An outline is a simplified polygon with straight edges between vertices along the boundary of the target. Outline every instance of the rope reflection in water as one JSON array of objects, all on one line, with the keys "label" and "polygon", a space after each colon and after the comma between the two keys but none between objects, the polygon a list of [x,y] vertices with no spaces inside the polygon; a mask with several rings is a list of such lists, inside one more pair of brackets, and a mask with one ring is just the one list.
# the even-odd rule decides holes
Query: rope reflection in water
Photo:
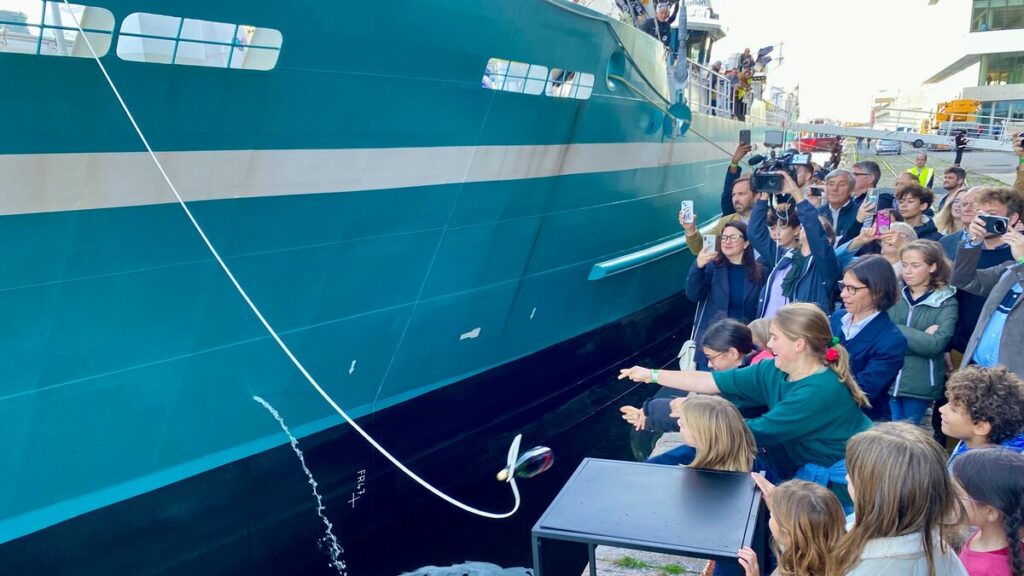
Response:
[{"label": "rope reflection in water", "polygon": [[317,512],[325,526],[326,535],[322,540],[327,547],[331,559],[330,564],[337,571],[340,576],[347,576],[346,565],[341,558],[343,551],[332,531],[333,525],[325,515],[326,509],[323,503],[322,498],[318,491],[318,485],[305,462],[303,454],[298,445],[298,441],[291,433],[285,422],[274,407],[262,398],[254,395],[252,399],[259,403],[275,418],[289,438],[292,447],[307,477],[317,504]]}]

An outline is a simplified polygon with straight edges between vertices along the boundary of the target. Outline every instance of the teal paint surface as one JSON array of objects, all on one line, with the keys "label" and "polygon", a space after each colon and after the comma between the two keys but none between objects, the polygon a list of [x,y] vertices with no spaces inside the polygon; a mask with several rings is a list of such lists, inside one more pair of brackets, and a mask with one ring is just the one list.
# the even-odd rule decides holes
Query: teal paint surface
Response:
[{"label": "teal paint surface", "polygon": [[[591,283],[586,278],[595,263],[657,244],[680,234],[676,216],[680,199],[694,199],[700,216],[716,213],[727,155],[717,161],[591,174],[342,193],[311,189],[306,195],[193,202],[195,214],[257,304],[314,376],[352,415],[366,415],[612,322],[681,290],[690,258],[682,253]],[[0,542],[269,448],[277,442],[276,425],[250,397],[255,393],[269,400],[304,435],[339,422],[266,335],[174,204],[0,217],[0,322],[6,337],[0,355],[1,463],[14,473],[0,475]],[[622,89],[610,92],[602,76],[616,45],[606,24],[536,0],[491,5],[467,1],[418,1],[390,16],[388,28],[418,30],[400,43],[362,19],[339,17],[337,6],[321,3],[289,7],[268,3],[176,3],[100,1],[120,21],[131,12],[141,11],[278,28],[285,36],[277,69],[260,72],[122,62],[113,49],[104,60],[157,150],[364,148],[663,141],[658,110]],[[0,154],[139,151],[140,146],[94,65],[87,60],[0,54],[8,111]],[[492,92],[479,86],[488,57],[501,57],[594,73],[598,77],[593,98],[583,101]],[[684,142],[701,142],[693,130],[716,141],[733,141],[738,123],[698,116]],[[658,45],[623,27],[619,33],[654,56]],[[459,339],[479,327],[478,338]],[[627,69],[631,83],[643,81]]]}]

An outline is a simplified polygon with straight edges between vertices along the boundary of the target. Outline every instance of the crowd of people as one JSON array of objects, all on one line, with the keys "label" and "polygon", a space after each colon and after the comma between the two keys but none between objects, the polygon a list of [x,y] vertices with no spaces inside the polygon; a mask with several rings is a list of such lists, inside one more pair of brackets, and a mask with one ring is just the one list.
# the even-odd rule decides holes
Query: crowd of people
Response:
[{"label": "crowd of people", "polygon": [[621,370],[620,378],[662,387],[643,407],[622,406],[623,418],[638,430],[679,432],[684,443],[648,462],[754,474],[770,510],[774,555],[760,559],[749,549],[738,551],[738,565],[715,567],[715,574],[759,574],[759,565],[771,564],[779,575],[917,575],[1024,576],[1024,306],[1019,306],[1024,284],[1024,152],[1017,137],[1015,147],[1020,162],[1015,185],[967,187],[965,170],[955,165],[944,171],[940,191],[926,186],[937,180],[923,153],[890,193],[879,193],[880,167],[870,160],[818,175],[812,164],[779,174],[784,183],[780,194],[754,190],[740,163],[751,147],[739,145],[725,174],[721,220],[701,234],[696,216],[679,217],[695,259],[685,283],[685,295],[695,303],[696,369],[672,370],[636,366]]}]

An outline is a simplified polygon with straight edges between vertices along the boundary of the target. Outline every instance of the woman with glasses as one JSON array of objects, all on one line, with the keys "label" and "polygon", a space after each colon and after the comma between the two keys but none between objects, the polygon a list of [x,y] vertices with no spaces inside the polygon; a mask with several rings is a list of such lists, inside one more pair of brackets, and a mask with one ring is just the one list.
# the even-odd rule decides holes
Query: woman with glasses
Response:
[{"label": "woman with glasses", "polygon": [[853,376],[870,401],[871,407],[864,410],[873,421],[885,421],[890,419],[888,394],[903,366],[907,348],[907,340],[886,312],[896,303],[899,294],[897,279],[890,262],[881,255],[870,255],[858,259],[846,269],[842,281],[838,284],[843,305],[831,318],[832,332],[850,353]]},{"label": "woman with glasses", "polygon": [[944,218],[943,213],[948,213],[950,218],[955,220],[956,230],[943,237],[939,241],[947,258],[954,260],[957,254],[958,248],[962,244],[967,229],[977,215],[974,200],[978,187],[973,187],[959,194],[958,197],[947,203],[936,217],[936,222],[941,226]]},{"label": "woman with glasses", "polygon": [[752,246],[747,239],[747,225],[740,221],[733,221],[724,226],[717,242],[717,249],[706,245],[692,265],[687,279],[686,290],[687,297],[698,304],[696,339],[697,347],[696,363],[699,370],[708,370],[708,359],[702,348],[702,341],[708,325],[723,318],[731,318],[746,324],[756,318],[758,298],[763,285],[764,269],[756,260]]}]

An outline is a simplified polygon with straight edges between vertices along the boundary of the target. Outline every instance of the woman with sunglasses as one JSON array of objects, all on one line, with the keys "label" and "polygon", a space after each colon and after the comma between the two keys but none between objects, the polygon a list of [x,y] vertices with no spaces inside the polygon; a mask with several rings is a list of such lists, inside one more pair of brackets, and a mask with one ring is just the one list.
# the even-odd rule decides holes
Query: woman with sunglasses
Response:
[{"label": "woman with sunglasses", "polygon": [[833,333],[850,353],[850,366],[855,379],[870,401],[871,407],[863,410],[874,421],[890,420],[888,393],[903,366],[907,348],[907,340],[886,312],[896,303],[899,293],[897,280],[892,266],[884,256],[871,255],[857,259],[846,269],[842,281],[838,284],[843,307],[833,314],[830,322]]},{"label": "woman with sunglasses", "polygon": [[763,286],[764,268],[756,259],[753,248],[747,238],[747,225],[737,220],[725,225],[717,239],[717,249],[706,245],[692,265],[687,279],[686,290],[687,297],[698,304],[696,339],[697,347],[696,363],[699,370],[708,370],[708,358],[703,351],[702,341],[708,325],[724,318],[731,318],[746,324],[756,318],[758,299]]}]

